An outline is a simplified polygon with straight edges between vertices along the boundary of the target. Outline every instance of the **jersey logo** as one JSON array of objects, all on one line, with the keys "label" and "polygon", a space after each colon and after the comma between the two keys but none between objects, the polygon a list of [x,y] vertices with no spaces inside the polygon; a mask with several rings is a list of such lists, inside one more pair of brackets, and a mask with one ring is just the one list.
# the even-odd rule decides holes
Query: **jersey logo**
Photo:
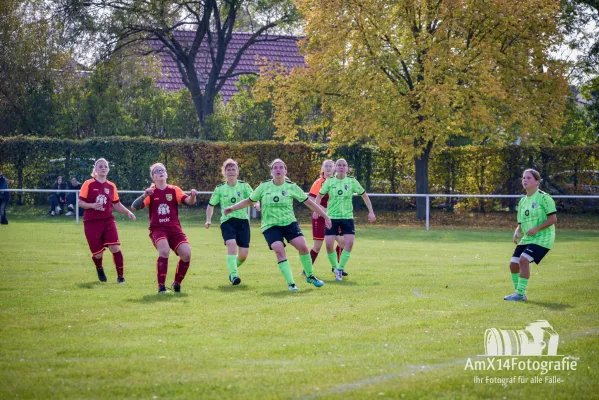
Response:
[{"label": "jersey logo", "polygon": [[234,197],[233,197],[230,199],[231,203],[234,203],[232,204],[236,203],[237,199]]},{"label": "jersey logo", "polygon": [[535,202],[533,202],[531,206],[532,209],[535,209],[537,207],[537,203]]},{"label": "jersey logo", "polygon": [[343,193],[343,192],[344,191],[340,190],[337,192],[340,197]]},{"label": "jersey logo", "polygon": [[287,196],[287,191],[284,190],[281,192],[282,196]]},{"label": "jersey logo", "polygon": [[93,191],[99,191],[99,189],[95,188],[94,187]]},{"label": "jersey logo", "polygon": [[274,196],[273,201],[276,203],[280,201],[278,200],[280,200],[278,196]]},{"label": "jersey logo", "polygon": [[109,188],[104,188],[105,195],[106,193],[108,195],[110,192]]},{"label": "jersey logo", "polygon": [[345,185],[344,186],[345,190],[349,190],[349,186],[347,184]]},{"label": "jersey logo", "polygon": [[166,215],[170,214],[170,209],[167,204],[160,204],[157,209],[158,215]]},{"label": "jersey logo", "polygon": [[[96,199],[96,203],[101,205],[103,206],[107,204],[107,200],[106,196],[102,195],[98,195]],[[105,211],[105,208],[101,206],[100,211]]]},{"label": "jersey logo", "polygon": [[167,201],[171,201],[173,197],[172,198],[172,194],[166,194],[166,199]]},{"label": "jersey logo", "polygon": [[238,197],[241,197],[242,193],[241,195],[241,192],[238,191],[237,194]]}]

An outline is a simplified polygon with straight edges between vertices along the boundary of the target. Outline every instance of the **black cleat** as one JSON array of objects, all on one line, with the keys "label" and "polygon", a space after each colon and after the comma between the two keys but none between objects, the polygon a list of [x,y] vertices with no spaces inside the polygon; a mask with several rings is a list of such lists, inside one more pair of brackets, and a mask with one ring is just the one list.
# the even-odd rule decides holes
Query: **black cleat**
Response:
[{"label": "black cleat", "polygon": [[[348,276],[348,274],[349,273],[345,272],[345,270],[340,271],[342,272],[342,276]],[[333,267],[332,269],[331,269],[333,273],[335,272]]]},{"label": "black cleat", "polygon": [[103,269],[104,268],[99,268],[101,269],[97,269],[97,271],[98,279],[102,282],[106,282],[107,280],[107,278]]},{"label": "black cleat", "polygon": [[241,279],[238,277],[232,278],[230,274],[229,279],[233,286],[238,285],[241,283]]},{"label": "black cleat", "polygon": [[165,294],[167,293],[167,289],[166,289],[165,285],[160,285],[158,290],[158,294]]},{"label": "black cleat", "polygon": [[174,291],[174,292],[179,293],[181,292],[181,285],[178,283],[173,282],[173,284],[171,286]]},{"label": "black cleat", "polygon": [[125,282],[125,278],[123,277],[118,277],[117,279],[117,283],[120,284],[124,284]]}]

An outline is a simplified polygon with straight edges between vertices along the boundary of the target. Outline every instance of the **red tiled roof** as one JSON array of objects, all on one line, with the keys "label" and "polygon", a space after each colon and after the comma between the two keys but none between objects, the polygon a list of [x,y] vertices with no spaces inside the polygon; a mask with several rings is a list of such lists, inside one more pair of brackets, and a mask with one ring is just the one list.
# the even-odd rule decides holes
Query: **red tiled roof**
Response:
[{"label": "red tiled roof", "polygon": [[[290,70],[296,67],[305,65],[304,57],[300,55],[297,43],[299,38],[293,36],[263,35],[258,39],[268,41],[254,43],[246,50],[236,67],[235,72],[259,72],[259,67],[265,58],[268,62],[280,64]],[[162,64],[162,76],[156,81],[161,88],[169,91],[178,90],[185,87],[179,71],[168,50],[164,50],[159,53]],[[232,63],[236,53],[247,41],[251,37],[251,33],[234,33],[228,47],[224,64],[220,74],[224,74]],[[206,80],[211,67],[210,56],[206,45],[203,43],[196,58],[196,67],[202,80]],[[235,76],[227,79],[220,92],[225,102],[229,100],[237,90],[235,84],[240,76]],[[195,35],[195,31],[176,31],[174,36],[184,45],[190,43]],[[150,43],[154,50],[158,50],[163,46],[160,42],[153,39]]]}]

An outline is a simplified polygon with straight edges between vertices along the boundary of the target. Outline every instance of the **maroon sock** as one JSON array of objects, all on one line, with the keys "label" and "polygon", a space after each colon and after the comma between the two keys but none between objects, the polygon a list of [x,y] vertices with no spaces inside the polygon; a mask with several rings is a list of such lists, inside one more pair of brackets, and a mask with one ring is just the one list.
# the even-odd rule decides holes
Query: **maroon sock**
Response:
[{"label": "maroon sock", "polygon": [[181,283],[185,277],[187,272],[190,265],[190,261],[186,262],[179,260],[178,265],[177,263],[177,268],[174,282],[178,284],[182,284]]},{"label": "maroon sock", "polygon": [[338,263],[340,261],[340,257],[343,250],[344,249],[340,248],[337,244],[336,248],[337,258]]},{"label": "maroon sock", "polygon": [[99,259],[93,256],[92,255],[92,260],[94,263],[96,267],[96,269],[101,269],[103,268],[102,264],[103,258],[99,258]]},{"label": "maroon sock", "polygon": [[122,252],[120,250],[117,252],[112,254],[118,277],[122,278],[123,277],[124,263]]},{"label": "maroon sock", "polygon": [[313,265],[319,253],[314,251],[314,250],[311,249],[310,251],[310,255],[312,260]]},{"label": "maroon sock", "polygon": [[158,284],[159,286],[163,286],[165,285],[166,277],[168,269],[168,258],[158,257],[156,265],[157,275]]}]

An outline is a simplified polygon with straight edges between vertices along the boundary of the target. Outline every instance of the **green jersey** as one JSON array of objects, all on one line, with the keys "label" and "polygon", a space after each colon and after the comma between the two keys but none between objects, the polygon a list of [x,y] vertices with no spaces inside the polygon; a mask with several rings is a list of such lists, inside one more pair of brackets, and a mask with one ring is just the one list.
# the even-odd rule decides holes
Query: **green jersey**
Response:
[{"label": "green jersey", "polygon": [[548,228],[540,230],[533,236],[526,235],[527,231],[539,225],[547,220],[549,215],[556,213],[556,208],[554,200],[547,194],[538,189],[533,195],[523,197],[520,201],[518,207],[518,222],[524,235],[519,245],[534,244],[550,249],[552,248],[555,238],[555,224]]},{"label": "green jersey", "polygon": [[352,198],[354,193],[361,195],[365,193],[365,190],[355,178],[348,176],[342,179],[338,179],[336,176],[329,178],[323,183],[319,193],[323,195],[329,194],[327,209],[327,215],[332,219],[353,219],[353,209]]},{"label": "green jersey", "polygon": [[224,213],[224,209],[233,205],[247,198],[252,191],[251,185],[241,180],[238,180],[235,186],[230,186],[227,182],[217,185],[209,201],[209,204],[214,207],[219,204],[221,208],[221,215],[220,222],[222,223],[232,218],[245,219],[249,219],[248,214],[246,209],[242,209],[234,211],[225,217]]},{"label": "green jersey", "polygon": [[249,196],[250,200],[254,202],[260,201],[262,217],[261,228],[262,232],[274,226],[286,226],[296,221],[293,209],[293,198],[304,203],[309,197],[294,183],[286,179],[282,185],[276,185],[271,179],[261,183]]}]

